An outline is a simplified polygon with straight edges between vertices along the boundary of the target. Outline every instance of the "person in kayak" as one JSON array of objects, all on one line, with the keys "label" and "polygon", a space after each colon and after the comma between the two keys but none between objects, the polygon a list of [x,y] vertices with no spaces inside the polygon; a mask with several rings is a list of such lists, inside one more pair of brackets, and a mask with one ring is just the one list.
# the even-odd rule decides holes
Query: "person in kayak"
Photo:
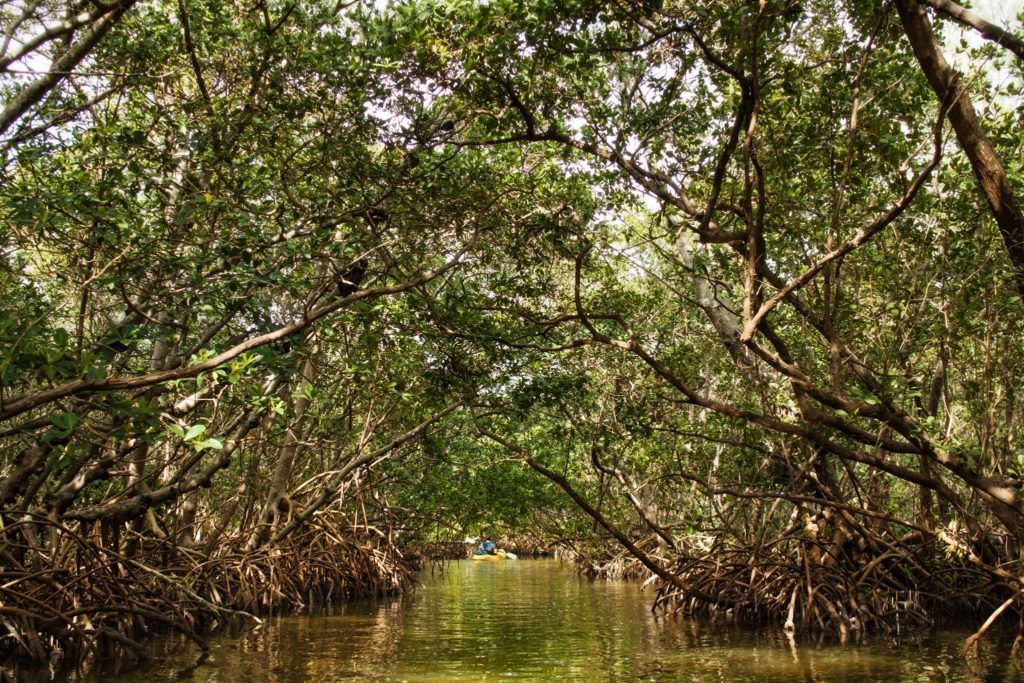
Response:
[{"label": "person in kayak", "polygon": [[481,542],[479,546],[476,554],[484,554],[495,555],[497,551],[497,547],[495,543],[485,536],[485,540]]}]

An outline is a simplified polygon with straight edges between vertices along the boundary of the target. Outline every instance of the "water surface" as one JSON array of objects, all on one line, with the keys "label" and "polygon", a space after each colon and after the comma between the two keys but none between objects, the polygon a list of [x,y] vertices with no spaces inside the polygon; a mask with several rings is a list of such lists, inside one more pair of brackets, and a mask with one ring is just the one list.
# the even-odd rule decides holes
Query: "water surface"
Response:
[{"label": "water surface", "polygon": [[[554,560],[527,560],[501,563],[454,562],[442,573],[425,571],[415,595],[390,601],[346,605],[320,614],[269,619],[259,629],[213,638],[210,655],[196,667],[198,652],[186,646],[158,653],[152,666],[119,675],[107,669],[78,678],[85,681],[195,681],[201,683],[293,683],[347,681],[492,681],[509,680],[628,681],[966,681],[958,651],[967,632],[934,632],[896,640],[883,638],[845,647],[829,639],[802,637],[792,644],[777,630],[733,627],[664,619],[649,612],[652,595],[635,583],[581,579]],[[984,681],[1022,680],[1007,659],[1010,641],[1000,636],[983,640]]]}]

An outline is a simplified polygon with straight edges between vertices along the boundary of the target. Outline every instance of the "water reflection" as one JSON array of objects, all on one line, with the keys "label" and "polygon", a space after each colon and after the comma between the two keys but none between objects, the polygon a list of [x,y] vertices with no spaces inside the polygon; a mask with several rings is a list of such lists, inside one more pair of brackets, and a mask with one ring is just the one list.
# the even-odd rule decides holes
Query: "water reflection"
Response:
[{"label": "water reflection", "polygon": [[[667,620],[649,613],[650,596],[633,583],[586,581],[551,560],[499,563],[452,562],[444,573],[422,576],[423,585],[413,597],[380,603],[348,605],[314,616],[276,618],[254,631],[214,639],[209,657],[192,669],[197,653],[184,647],[158,655],[155,665],[120,677],[109,671],[85,676],[85,681],[165,681],[186,679],[204,683],[294,683],[361,680],[384,681],[480,681],[505,679],[538,680],[609,681],[931,681],[967,680],[958,651],[965,633],[939,633],[896,641],[884,639],[843,647],[826,640],[803,639],[796,648],[780,633]],[[999,638],[984,641],[985,681],[1018,680],[1017,672],[1005,658],[1010,643]]]}]

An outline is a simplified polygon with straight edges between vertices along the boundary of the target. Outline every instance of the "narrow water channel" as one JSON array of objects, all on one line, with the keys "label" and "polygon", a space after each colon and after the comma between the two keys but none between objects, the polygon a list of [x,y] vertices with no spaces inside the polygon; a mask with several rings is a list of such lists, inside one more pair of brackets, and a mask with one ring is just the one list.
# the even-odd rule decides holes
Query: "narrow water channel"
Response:
[{"label": "narrow water channel", "polygon": [[[966,632],[945,631],[896,640],[883,638],[845,647],[826,640],[801,638],[794,647],[779,632],[666,620],[649,613],[650,596],[637,583],[582,580],[553,560],[498,563],[453,562],[441,573],[424,572],[421,586],[412,597],[370,604],[345,605],[320,615],[277,618],[239,636],[219,636],[213,640],[211,654],[196,667],[197,652],[184,647],[158,654],[152,666],[122,675],[106,670],[87,675],[81,681],[167,681],[284,683],[348,681],[496,681],[504,679],[594,681],[966,681],[958,651]],[[1004,637],[987,641],[983,653],[987,681],[1020,680],[1006,657],[1010,646]]]}]

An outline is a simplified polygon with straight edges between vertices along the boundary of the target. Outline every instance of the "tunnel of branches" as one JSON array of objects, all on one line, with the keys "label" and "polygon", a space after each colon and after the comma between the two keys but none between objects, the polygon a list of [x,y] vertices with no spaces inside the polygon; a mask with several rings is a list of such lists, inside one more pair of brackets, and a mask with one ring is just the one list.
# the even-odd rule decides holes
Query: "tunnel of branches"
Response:
[{"label": "tunnel of branches", "polygon": [[966,619],[982,634],[996,619],[1019,620],[1024,592],[1024,504],[1021,500],[1024,243],[1021,94],[1024,45],[1014,32],[948,0],[818,1],[336,2],[182,0],[76,3],[48,0],[3,6],[0,143],[0,651],[30,658],[141,655],[148,634],[175,631],[199,643],[220,624],[354,597],[404,592],[423,563],[464,553],[463,538],[486,533],[523,552],[558,552],[589,574],[652,577],[654,609],[672,615],[731,620],[849,636]]}]

